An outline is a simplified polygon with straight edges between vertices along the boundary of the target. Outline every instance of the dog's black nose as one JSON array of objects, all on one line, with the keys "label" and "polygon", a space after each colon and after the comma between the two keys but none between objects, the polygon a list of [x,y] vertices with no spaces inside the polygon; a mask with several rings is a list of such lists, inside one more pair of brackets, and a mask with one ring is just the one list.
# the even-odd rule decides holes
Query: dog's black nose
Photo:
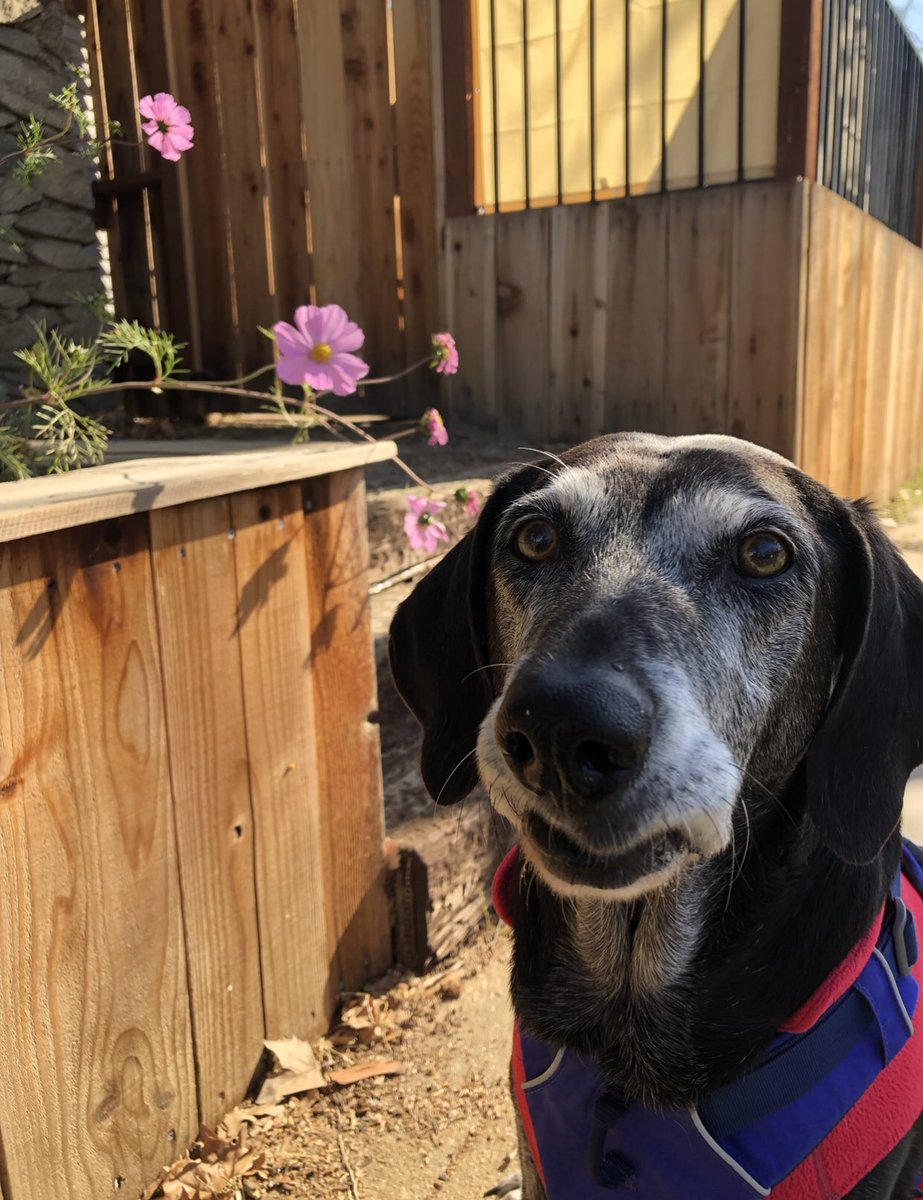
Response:
[{"label": "dog's black nose", "polygon": [[572,674],[559,667],[546,665],[520,671],[508,690],[496,719],[496,735],[507,764],[522,784],[538,795],[549,794],[566,799],[589,802],[615,797],[639,774],[651,738],[651,705],[638,684],[622,673],[596,670],[589,674],[584,668]]}]

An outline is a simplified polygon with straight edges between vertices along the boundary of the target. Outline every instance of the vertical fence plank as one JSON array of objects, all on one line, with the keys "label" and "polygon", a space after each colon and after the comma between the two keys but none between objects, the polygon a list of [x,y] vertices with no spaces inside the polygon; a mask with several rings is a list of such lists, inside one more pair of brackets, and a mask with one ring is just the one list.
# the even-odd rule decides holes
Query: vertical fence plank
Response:
[{"label": "vertical fence plank", "polygon": [[[280,0],[273,3],[256,3],[253,8],[256,43],[256,61],[262,106],[264,151],[267,162],[267,214],[271,229],[272,269],[277,315],[291,322],[295,307],[310,302],[311,268],[308,250],[305,163],[303,153],[303,104],[301,95],[300,62],[294,0]],[[267,347],[264,341],[262,350],[265,357]]]},{"label": "vertical fence plank", "polygon": [[839,209],[840,234],[838,244],[836,270],[836,290],[832,298],[836,320],[835,365],[835,386],[825,399],[829,427],[830,453],[823,481],[837,493],[846,494],[850,491],[854,424],[856,404],[857,344],[864,331],[860,331],[859,324],[861,295],[868,282],[863,266],[863,235],[866,219],[860,210],[827,194],[823,201],[833,201]]},{"label": "vertical fence plank", "polygon": [[[358,206],[359,271],[362,284],[360,310],[368,341],[368,355],[375,374],[389,373],[403,366],[403,337],[400,327],[396,278],[394,197],[397,191],[394,166],[392,117],[389,98],[386,11],[380,0],[342,0],[341,13],[347,113],[352,149],[350,186]],[[392,389],[391,407],[398,410],[403,406],[400,389]]]},{"label": "vertical fence plank", "polygon": [[754,441],[792,459],[796,452],[795,435],[800,373],[801,296],[806,244],[804,192],[802,184],[777,184],[772,182],[735,189],[731,300],[729,415],[727,433]]},{"label": "vertical fence plank", "polygon": [[312,623],[311,657],[315,702],[318,787],[324,801],[320,819],[328,905],[329,954],[339,964],[339,986],[352,990],[380,974],[391,962],[390,929],[384,887],[382,790],[375,673],[366,578],[368,551],[364,477],[358,469],[304,482],[304,494],[309,602]]},{"label": "vertical fence plank", "polygon": [[236,533],[235,552],[243,691],[255,839],[257,902],[267,1037],[309,1037],[325,1030],[332,1008],[326,922],[318,898],[324,895],[320,840],[320,800],[314,736],[315,725],[311,665],[311,630],[301,488],[297,484],[236,493],[231,499],[231,516]]},{"label": "vertical fence plank", "polygon": [[458,375],[449,380],[449,415],[454,418],[467,418],[496,429],[498,418],[496,359],[497,307],[496,223],[493,219],[475,216],[451,218],[446,225],[446,265],[448,304],[448,324],[458,343],[460,363]]},{"label": "vertical fence plank", "polygon": [[213,1121],[243,1096],[261,1050],[264,1027],[260,991],[260,967],[254,877],[253,827],[247,757],[238,630],[238,598],[229,500],[221,498],[153,511],[149,516],[165,691],[168,697],[167,724],[177,825],[202,1119]]},{"label": "vertical fence plank", "polygon": [[669,201],[665,195],[633,201],[614,202],[607,206],[610,224],[608,250],[609,274],[606,349],[606,403],[605,428],[613,432],[638,430],[662,433],[670,432],[664,405],[665,394],[666,329],[669,232]]},{"label": "vertical fence plank", "polygon": [[[401,0],[392,7],[397,88],[395,116],[403,266],[403,308],[407,359],[412,362],[428,352],[430,334],[435,331],[439,315],[438,245],[435,179],[436,163],[432,61],[433,51],[430,41],[432,0]],[[413,380],[416,385],[427,376],[414,376]]]},{"label": "vertical fence plank", "polygon": [[[121,123],[125,138],[111,143],[100,157],[104,178],[126,180],[141,170],[141,153],[138,147],[127,144],[139,135],[138,101],[132,76],[133,47],[129,23],[128,0],[113,0],[110,4],[94,0],[87,23],[91,63],[95,60],[97,84],[95,93],[100,137],[105,137],[104,121],[115,120]],[[115,298],[119,306],[119,314],[150,325],[154,322],[155,308],[152,295],[143,190],[122,190],[119,195],[100,201],[110,245],[110,260]]]},{"label": "vertical fence plank", "polygon": [[197,1130],[190,1012],[146,519],[142,516],[0,545],[0,657],[4,682],[0,703],[0,892],[4,917],[0,945],[0,1116],[8,1195],[16,1200],[110,1195],[115,1181],[135,1195]]},{"label": "vertical fence plank", "polygon": [[805,374],[798,463],[806,471],[822,480],[828,476],[831,451],[828,406],[837,386],[837,341],[838,317],[836,302],[840,228],[838,207],[825,204],[827,194],[821,187],[812,187],[809,232],[809,265],[807,285],[805,340]]},{"label": "vertical fence plank", "polygon": [[313,273],[317,304],[339,303],[358,321],[365,315],[360,305],[361,279],[359,256],[359,227],[357,190],[352,172],[351,139],[346,98],[346,81],[343,69],[343,48],[339,4],[318,4],[310,0],[297,0],[296,15],[300,56],[301,90],[306,143]]},{"label": "vertical fence plank", "polygon": [[672,433],[722,432],[727,428],[730,309],[730,266],[732,242],[732,189],[723,189],[670,194],[668,311],[667,388],[672,414]]},{"label": "vertical fence plank", "polygon": [[172,90],[191,112],[195,133],[194,157],[178,165],[184,220],[195,225],[191,240],[191,270],[185,274],[198,327],[199,365],[213,376],[224,377],[238,358],[234,328],[230,315],[231,278],[228,251],[227,203],[224,188],[218,98],[214,75],[214,39],[207,0],[188,0],[164,6],[165,32]]},{"label": "vertical fence plank", "polygon": [[[238,369],[249,372],[267,361],[267,342],[256,326],[272,324],[277,315],[275,299],[270,292],[270,266],[268,258],[268,212],[264,204],[266,180],[263,165],[266,148],[258,105],[256,47],[251,0],[211,0],[210,15],[213,31],[214,68],[221,109],[224,184],[228,207],[228,225],[235,300],[234,315],[237,329]],[[296,92],[289,97],[288,121],[297,120],[298,100]]]},{"label": "vertical fence plank", "polygon": [[[154,282],[160,326],[175,334],[179,340],[190,342],[192,330],[185,276],[185,243],[191,233],[182,218],[178,172],[175,164],[166,161],[156,152],[142,147],[141,160],[145,172],[152,172],[157,184],[146,192],[145,215],[150,239]],[[161,0],[131,0],[130,12],[137,97],[169,90],[170,84]],[[132,113],[132,128],[139,115]],[[129,129],[127,113],[124,128]],[[138,126],[137,137],[142,137]]]},{"label": "vertical fence plank", "polygon": [[549,432],[552,439],[582,440],[604,428],[606,353],[606,309],[609,278],[608,257],[609,214],[603,206],[561,206],[551,211],[550,292],[550,365]]},{"label": "vertical fence plank", "polygon": [[497,340],[498,412],[503,424],[541,440],[549,436],[550,360],[549,349],[550,215],[548,208],[495,216],[497,232],[497,293],[498,317]]}]

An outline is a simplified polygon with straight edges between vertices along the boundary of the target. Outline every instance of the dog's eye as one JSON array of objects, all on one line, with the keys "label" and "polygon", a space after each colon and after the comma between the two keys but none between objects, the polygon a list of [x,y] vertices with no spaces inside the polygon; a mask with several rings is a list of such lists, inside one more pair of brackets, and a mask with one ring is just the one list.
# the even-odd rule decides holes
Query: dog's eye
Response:
[{"label": "dog's eye", "polygon": [[744,537],[737,545],[735,559],[738,570],[745,575],[757,578],[766,578],[776,576],[785,571],[792,561],[793,555],[791,547],[781,536],[769,531],[759,531]]},{"label": "dog's eye", "polygon": [[558,546],[558,532],[551,523],[542,519],[532,519],[521,526],[516,532],[513,544],[519,555],[528,560],[538,562],[547,560],[554,555]]}]

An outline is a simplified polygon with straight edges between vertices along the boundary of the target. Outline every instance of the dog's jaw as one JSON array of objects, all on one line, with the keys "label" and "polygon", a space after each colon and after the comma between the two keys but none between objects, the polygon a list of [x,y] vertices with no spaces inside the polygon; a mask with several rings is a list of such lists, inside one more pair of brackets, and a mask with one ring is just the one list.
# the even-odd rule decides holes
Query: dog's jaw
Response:
[{"label": "dog's jaw", "polygon": [[[587,879],[591,873],[574,870],[547,853],[530,833],[529,818],[537,800],[511,773],[498,744],[494,724],[504,696],[497,697],[480,728],[477,749],[479,771],[492,805],[516,830],[523,852],[541,879],[557,894],[578,901],[624,903],[663,888],[692,862],[721,854],[733,841],[733,813],[743,776],[726,744],[710,730],[691,689],[682,678],[673,681],[674,705],[664,717],[659,752],[637,782],[645,802],[630,806],[645,812],[644,822],[622,831],[623,839],[619,846],[585,845],[588,856],[647,856],[650,868],[614,884]],[[565,818],[551,822],[568,834],[573,834]],[[667,666],[662,667],[672,674],[682,674]]]}]

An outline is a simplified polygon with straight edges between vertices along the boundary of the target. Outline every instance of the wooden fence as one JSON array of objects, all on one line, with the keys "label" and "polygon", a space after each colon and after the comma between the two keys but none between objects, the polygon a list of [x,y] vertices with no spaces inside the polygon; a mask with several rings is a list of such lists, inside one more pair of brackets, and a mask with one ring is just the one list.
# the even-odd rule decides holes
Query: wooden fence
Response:
[{"label": "wooden fence", "polygon": [[887,499],[923,460],[923,250],[819,185],[799,180],[734,186],[448,222],[450,322],[465,350],[449,410],[523,432],[533,441],[572,441],[607,430],[640,429],[664,433],[727,432],[776,449],[845,494]]},{"label": "wooden fence", "polygon": [[0,1188],[6,1200],[103,1197],[122,1187],[133,1196],[196,1135],[200,1119],[212,1123],[243,1097],[266,1037],[311,1036],[326,1030],[338,990],[356,988],[391,963],[390,931],[383,876],[381,790],[374,671],[365,579],[367,548],[362,464],[393,455],[393,443],[113,464],[68,476],[0,486],[0,890],[4,919],[0,950]]},{"label": "wooden fence", "polygon": [[[257,327],[290,318],[296,304],[339,302],[366,330],[366,354],[375,374],[389,373],[426,354],[438,311],[436,231],[437,146],[434,138],[431,33],[434,12],[429,0],[328,0],[84,0],[95,97],[99,116],[122,121],[127,139],[142,139],[136,105],[147,92],[170,91],[192,111],[196,147],[176,166],[144,147],[114,145],[103,160],[104,178],[98,187],[100,217],[109,232],[118,313],[173,330],[190,345],[191,366],[216,379],[267,363],[270,349]],[[392,407],[408,402],[394,391]]]}]

